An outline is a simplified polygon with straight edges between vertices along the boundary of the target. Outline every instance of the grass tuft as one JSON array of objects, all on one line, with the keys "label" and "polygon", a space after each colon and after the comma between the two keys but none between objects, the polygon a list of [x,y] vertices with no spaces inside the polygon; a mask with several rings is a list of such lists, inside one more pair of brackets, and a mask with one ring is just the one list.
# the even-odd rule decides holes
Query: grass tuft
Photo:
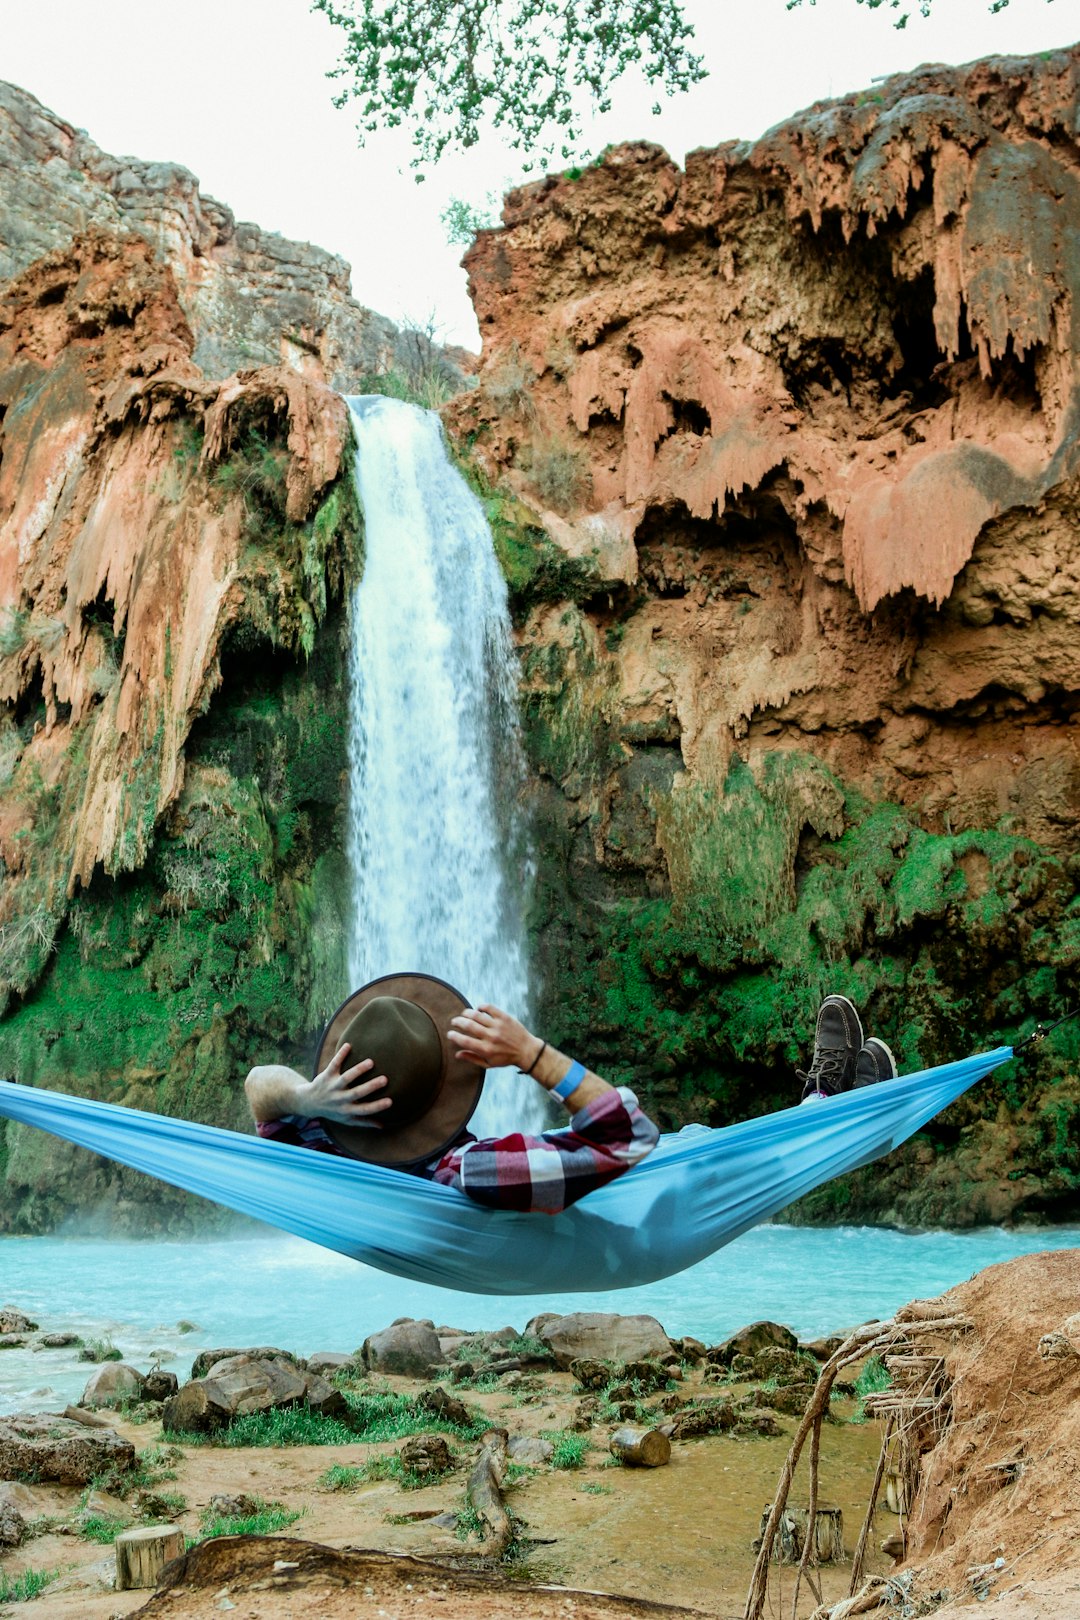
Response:
[{"label": "grass tuft", "polygon": [[61,1575],[62,1571],[58,1569],[42,1571],[25,1571],[17,1577],[10,1577],[0,1570],[0,1602],[18,1602],[29,1601],[37,1597],[54,1581]]},{"label": "grass tuft", "polygon": [[241,1535],[252,1535],[265,1536],[275,1534],[297,1522],[303,1515],[303,1510],[291,1510],[277,1503],[268,1504],[256,1499],[257,1509],[254,1513],[234,1516],[221,1516],[207,1512],[203,1517],[201,1527],[201,1539],[206,1540],[224,1536]]},{"label": "grass tuft", "polygon": [[579,1468],[583,1465],[586,1454],[590,1448],[590,1443],[586,1436],[566,1430],[545,1431],[545,1437],[553,1443],[553,1452],[550,1461],[552,1468],[562,1470],[571,1470]]}]

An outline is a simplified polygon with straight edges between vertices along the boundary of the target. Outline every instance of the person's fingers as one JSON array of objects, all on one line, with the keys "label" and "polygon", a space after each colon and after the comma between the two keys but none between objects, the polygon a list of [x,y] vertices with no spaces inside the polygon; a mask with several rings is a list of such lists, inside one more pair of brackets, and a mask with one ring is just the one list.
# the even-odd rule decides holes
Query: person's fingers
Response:
[{"label": "person's fingers", "polygon": [[340,1073],[341,1066],[351,1049],[348,1043],[342,1045],[331,1060],[326,1069],[326,1073],[335,1075]]},{"label": "person's fingers", "polygon": [[346,1083],[350,1084],[361,1075],[374,1067],[373,1060],[369,1059],[364,1059],[343,1073],[340,1078]]},{"label": "person's fingers", "polygon": [[366,1097],[375,1091],[387,1085],[387,1076],[379,1075],[350,1086],[345,1094],[347,1100],[353,1100]]}]

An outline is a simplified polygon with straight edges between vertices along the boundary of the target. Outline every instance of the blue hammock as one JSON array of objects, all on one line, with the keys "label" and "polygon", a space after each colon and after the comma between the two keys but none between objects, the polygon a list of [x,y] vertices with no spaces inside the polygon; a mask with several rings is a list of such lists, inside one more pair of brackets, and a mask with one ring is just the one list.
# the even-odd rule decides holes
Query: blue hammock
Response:
[{"label": "blue hammock", "polygon": [[473,1293],[516,1295],[598,1291],[647,1284],[696,1263],[826,1181],[887,1154],[1014,1052],[1003,1048],[802,1107],[795,1107],[719,1129],[692,1126],[663,1137],[654,1152],[636,1168],[556,1217],[487,1210],[457,1191],[403,1173],[186,1121],[35,1088],[0,1083],[0,1116],[34,1126],[155,1177],[392,1274]]}]

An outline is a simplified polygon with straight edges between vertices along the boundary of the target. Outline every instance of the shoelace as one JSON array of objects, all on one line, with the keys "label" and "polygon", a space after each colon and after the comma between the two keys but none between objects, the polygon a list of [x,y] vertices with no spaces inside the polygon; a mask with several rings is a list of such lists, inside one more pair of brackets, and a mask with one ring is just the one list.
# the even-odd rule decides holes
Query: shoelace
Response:
[{"label": "shoelace", "polygon": [[819,1051],[815,1055],[813,1062],[808,1072],[796,1070],[796,1076],[806,1087],[812,1083],[818,1090],[835,1093],[840,1090],[844,1077],[846,1054],[834,1051]]}]

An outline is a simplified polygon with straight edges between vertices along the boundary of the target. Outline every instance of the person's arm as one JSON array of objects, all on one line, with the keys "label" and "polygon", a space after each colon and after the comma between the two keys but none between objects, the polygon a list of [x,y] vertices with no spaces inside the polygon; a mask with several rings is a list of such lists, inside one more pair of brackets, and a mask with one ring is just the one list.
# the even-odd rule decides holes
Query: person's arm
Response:
[{"label": "person's arm", "polygon": [[[512,1016],[487,1003],[453,1018],[448,1038],[457,1050],[458,1057],[486,1067],[513,1065],[524,1071],[531,1068],[531,1077],[548,1092],[565,1077],[572,1065],[572,1060],[530,1032]],[[569,1112],[574,1113],[615,1088],[594,1072],[587,1070],[579,1084],[563,1101]]]},{"label": "person's arm", "polygon": [[391,1099],[376,1093],[387,1084],[383,1075],[361,1080],[374,1066],[369,1058],[343,1071],[342,1066],[351,1048],[344,1044],[320,1074],[310,1081],[296,1071],[281,1065],[266,1065],[252,1068],[245,1081],[245,1089],[252,1116],[257,1123],[271,1122],[289,1115],[328,1119],[347,1124],[363,1119],[376,1123],[371,1117],[391,1106]]}]

